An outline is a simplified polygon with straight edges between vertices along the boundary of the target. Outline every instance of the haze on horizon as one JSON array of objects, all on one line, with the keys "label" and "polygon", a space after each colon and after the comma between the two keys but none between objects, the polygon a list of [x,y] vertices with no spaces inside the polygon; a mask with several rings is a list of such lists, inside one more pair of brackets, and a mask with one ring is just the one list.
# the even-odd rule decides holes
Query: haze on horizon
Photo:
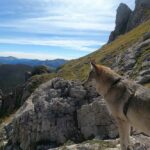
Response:
[{"label": "haze on horizon", "polygon": [[100,0],[78,0],[74,1],[70,0],[24,0],[4,0],[0,2],[0,56],[11,56],[21,58],[42,59],[40,60],[49,59],[61,58],[68,59],[72,59],[84,56],[94,51],[100,47],[107,42],[110,32],[114,29],[115,23],[116,10],[120,3],[126,3],[132,10],[134,7],[135,0],[106,0],[108,1]]}]

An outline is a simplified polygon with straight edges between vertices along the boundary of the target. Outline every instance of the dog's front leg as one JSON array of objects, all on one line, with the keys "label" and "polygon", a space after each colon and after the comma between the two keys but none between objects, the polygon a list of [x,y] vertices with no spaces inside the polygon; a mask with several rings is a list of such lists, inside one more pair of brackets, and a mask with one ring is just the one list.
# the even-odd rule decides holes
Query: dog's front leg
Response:
[{"label": "dog's front leg", "polygon": [[129,145],[130,147],[130,140],[129,142],[130,138],[129,140],[130,134],[130,127],[129,123],[125,121],[120,119],[116,119],[117,121],[119,132],[120,138],[121,150],[130,150]]}]

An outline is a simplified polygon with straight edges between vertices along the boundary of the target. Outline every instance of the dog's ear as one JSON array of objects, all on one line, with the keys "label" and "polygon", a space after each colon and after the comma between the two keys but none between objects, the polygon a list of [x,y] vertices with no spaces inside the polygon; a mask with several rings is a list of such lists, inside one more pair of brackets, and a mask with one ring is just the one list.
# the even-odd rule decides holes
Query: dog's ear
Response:
[{"label": "dog's ear", "polygon": [[92,70],[96,71],[97,69],[97,68],[95,60],[90,60],[91,70]]}]

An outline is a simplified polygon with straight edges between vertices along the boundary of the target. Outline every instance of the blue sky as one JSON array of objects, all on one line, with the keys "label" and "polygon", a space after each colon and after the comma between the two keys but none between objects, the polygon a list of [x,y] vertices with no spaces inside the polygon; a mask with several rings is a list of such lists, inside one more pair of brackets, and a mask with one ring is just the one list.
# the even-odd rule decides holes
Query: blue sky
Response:
[{"label": "blue sky", "polygon": [[47,59],[63,58],[68,59],[72,59],[84,56],[94,51],[100,47],[107,42],[109,34],[114,28],[115,24],[115,20],[116,10],[118,6],[121,2],[126,3],[130,8],[134,9],[134,0],[1,0],[0,3],[0,56],[14,56],[20,58]]}]

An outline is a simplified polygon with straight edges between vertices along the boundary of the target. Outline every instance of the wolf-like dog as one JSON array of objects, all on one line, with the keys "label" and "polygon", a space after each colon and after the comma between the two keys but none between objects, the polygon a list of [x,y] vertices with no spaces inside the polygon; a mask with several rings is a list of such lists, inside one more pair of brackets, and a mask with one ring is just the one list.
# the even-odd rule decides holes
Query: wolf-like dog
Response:
[{"label": "wolf-like dog", "polygon": [[106,103],[108,108],[112,115],[115,119],[119,130],[121,149],[122,150],[129,150],[133,148],[130,144],[130,138],[129,140],[130,132],[130,126],[132,126],[136,128],[150,136],[150,89],[146,88],[143,86],[127,79],[124,79],[123,77],[116,73],[108,67],[101,65],[95,63],[95,62],[91,61],[91,67],[92,67],[87,80],[84,83],[85,87],[87,83],[92,81],[95,84],[97,92],[104,97]]}]

